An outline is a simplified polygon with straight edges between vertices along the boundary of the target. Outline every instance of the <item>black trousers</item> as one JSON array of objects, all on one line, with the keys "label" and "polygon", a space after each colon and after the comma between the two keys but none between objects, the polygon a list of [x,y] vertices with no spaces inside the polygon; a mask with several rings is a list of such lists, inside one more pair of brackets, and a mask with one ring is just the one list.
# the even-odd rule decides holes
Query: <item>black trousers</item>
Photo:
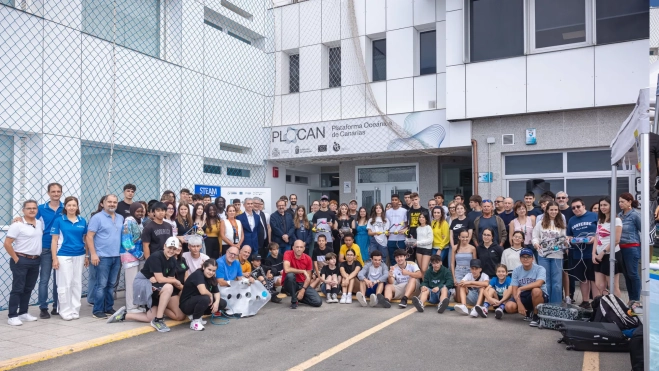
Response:
[{"label": "black trousers", "polygon": [[[181,302],[179,306],[182,312],[187,315],[193,315],[193,319],[198,319],[205,314],[211,314],[211,301],[209,297],[205,295],[197,295],[199,296],[194,296],[184,302]],[[220,299],[218,310],[222,310],[226,308],[227,303],[224,299]]]},{"label": "black trousers", "polygon": [[[304,282],[296,282],[295,278],[295,274],[291,273],[287,273],[283,285],[283,289],[287,292],[291,294],[291,302],[294,303],[298,301],[296,295],[298,290],[302,289]],[[300,302],[308,305],[314,307],[319,307],[322,305],[322,301],[316,290],[312,288],[308,287],[305,291],[304,295]]]},{"label": "black trousers", "polygon": [[12,273],[12,288],[9,295],[8,312],[8,317],[11,318],[27,313],[30,299],[33,290],[39,277],[41,258],[31,259],[19,256],[17,264],[10,257],[10,269]]}]

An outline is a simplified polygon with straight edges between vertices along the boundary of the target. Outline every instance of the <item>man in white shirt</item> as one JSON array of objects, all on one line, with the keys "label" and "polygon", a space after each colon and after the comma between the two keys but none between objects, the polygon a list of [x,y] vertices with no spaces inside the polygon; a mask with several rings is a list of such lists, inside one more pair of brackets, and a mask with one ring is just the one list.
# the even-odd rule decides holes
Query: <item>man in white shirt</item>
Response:
[{"label": "man in white shirt", "polygon": [[406,308],[408,298],[414,296],[418,296],[420,292],[420,285],[419,280],[423,276],[421,271],[415,263],[406,261],[407,252],[403,249],[397,249],[394,253],[395,259],[395,263],[389,270],[388,283],[385,288],[384,296],[380,294],[377,295],[378,303],[387,308],[391,307],[390,301],[394,299],[400,299],[399,308]]},{"label": "man in white shirt", "polygon": [[11,259],[9,264],[12,275],[12,288],[9,296],[8,311],[8,324],[12,326],[20,326],[24,321],[34,321],[38,319],[28,313],[29,301],[39,275],[42,247],[43,223],[36,219],[38,208],[37,202],[33,200],[23,202],[23,212],[24,216],[22,222],[13,223],[9,228],[4,243],[4,247]]},{"label": "man in white shirt", "polygon": [[394,258],[394,251],[398,249],[405,249],[405,232],[407,221],[407,210],[401,207],[401,203],[398,195],[394,193],[391,197],[392,208],[386,211],[386,218],[390,226],[388,232],[388,241],[387,245],[388,249],[389,263],[392,267],[395,263]]},{"label": "man in white shirt", "polygon": [[[482,272],[481,260],[477,259],[472,259],[470,262],[470,273],[467,273],[460,282],[456,284],[456,288],[460,293],[461,303],[455,305],[454,308],[456,312],[466,315],[470,315],[475,318],[479,316],[477,309],[483,303],[485,290],[489,284],[489,276]],[[467,307],[466,304],[474,306],[470,313]]]},{"label": "man in white shirt", "polygon": [[183,253],[183,257],[185,260],[189,268],[189,274],[193,273],[198,269],[200,269],[204,261],[208,260],[210,258],[205,254],[201,253],[202,244],[203,240],[201,236],[197,235],[192,235],[188,240],[188,245],[189,251]]}]

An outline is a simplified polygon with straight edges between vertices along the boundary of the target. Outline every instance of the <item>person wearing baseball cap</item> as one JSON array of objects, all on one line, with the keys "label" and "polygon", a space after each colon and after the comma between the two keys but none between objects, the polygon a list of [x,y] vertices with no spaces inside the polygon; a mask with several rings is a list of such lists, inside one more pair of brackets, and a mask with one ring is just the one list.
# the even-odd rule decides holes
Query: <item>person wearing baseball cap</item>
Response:
[{"label": "person wearing baseball cap", "polygon": [[252,269],[250,274],[252,279],[257,280],[270,292],[271,296],[271,301],[275,303],[281,303],[281,299],[277,297],[278,294],[275,288],[275,282],[274,277],[269,279],[263,266],[262,265],[262,259],[261,255],[257,255],[252,258],[251,265]]},{"label": "person wearing baseball cap", "polygon": [[539,318],[537,312],[537,305],[549,302],[546,285],[546,272],[545,268],[535,263],[533,251],[529,248],[523,248],[520,252],[520,257],[521,265],[517,267],[513,270],[511,284],[514,302],[509,300],[505,305],[506,312],[511,313],[518,312],[527,319],[531,319],[530,326],[537,327],[539,323]]},{"label": "person wearing baseball cap", "polygon": [[165,310],[169,308],[168,317],[173,320],[180,321],[185,319],[185,315],[179,307],[179,294],[184,285],[176,277],[176,260],[174,256],[181,247],[177,237],[169,237],[164,244],[164,249],[156,251],[147,258],[143,268],[136,276],[133,284],[135,305],[146,305],[149,309],[143,313],[127,313],[125,306],[116,311],[107,321],[107,323],[121,322],[128,320],[150,323],[158,332],[170,332],[169,328],[164,321]]},{"label": "person wearing baseball cap", "polygon": [[357,200],[353,199],[351,201],[350,199],[348,206],[349,206],[349,210],[348,212],[349,216],[356,220],[357,218],[358,220],[357,214],[358,204]]},{"label": "person wearing baseball cap", "polygon": [[[467,273],[460,282],[456,284],[456,288],[460,293],[460,297],[461,303],[454,306],[455,311],[464,315],[469,315],[475,318],[479,316],[479,315],[475,308],[480,306],[484,299],[484,292],[489,284],[489,277],[487,274],[482,272],[482,265],[480,259],[472,259],[470,262],[470,273]],[[467,307],[467,304],[474,306],[470,313]]]}]

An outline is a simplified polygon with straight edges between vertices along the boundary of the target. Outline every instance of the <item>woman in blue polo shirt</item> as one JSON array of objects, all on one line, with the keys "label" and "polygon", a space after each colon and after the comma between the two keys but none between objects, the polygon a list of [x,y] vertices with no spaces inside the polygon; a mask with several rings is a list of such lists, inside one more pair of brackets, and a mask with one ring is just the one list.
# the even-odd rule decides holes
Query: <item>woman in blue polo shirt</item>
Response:
[{"label": "woman in blue polo shirt", "polygon": [[53,268],[56,272],[59,313],[62,319],[67,320],[78,319],[81,305],[83,267],[87,267],[89,263],[85,241],[85,236],[87,232],[87,221],[80,216],[79,203],[76,197],[70,196],[65,199],[63,214],[56,218],[50,231],[52,237],[51,248],[52,252]]}]

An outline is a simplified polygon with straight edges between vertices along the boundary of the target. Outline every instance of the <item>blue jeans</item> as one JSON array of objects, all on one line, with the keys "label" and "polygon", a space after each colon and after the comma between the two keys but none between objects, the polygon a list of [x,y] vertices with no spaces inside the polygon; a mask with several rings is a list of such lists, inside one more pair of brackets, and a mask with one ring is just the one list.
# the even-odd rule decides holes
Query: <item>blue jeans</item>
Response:
[{"label": "blue jeans", "polygon": [[447,245],[441,252],[442,265],[445,267],[450,269],[451,268],[449,264],[449,258],[451,254],[451,249],[452,249],[451,245]]},{"label": "blue jeans", "polygon": [[[369,254],[369,258],[371,252],[376,250],[381,252],[382,256],[382,261],[386,263],[387,259],[389,255],[387,246],[383,246],[378,243],[374,238],[370,238],[370,243],[368,248]],[[363,259],[368,259],[367,257],[363,257]]]},{"label": "blue jeans", "polygon": [[394,264],[395,264],[394,253],[396,249],[405,249],[405,241],[403,240],[397,241],[393,241],[389,240],[387,246],[388,250],[388,254],[390,261],[390,266]]},{"label": "blue jeans", "polygon": [[[52,254],[51,249],[43,249],[41,254],[40,265],[40,273],[38,289],[38,300],[40,309],[48,309],[49,290],[49,281],[51,277],[51,273],[53,272],[52,265]],[[58,298],[57,291],[57,286],[55,280],[55,274],[52,274],[53,282],[53,308],[57,308],[57,302]]]},{"label": "blue jeans", "polygon": [[640,257],[641,259],[640,247],[632,247],[630,248],[621,248],[623,262],[626,274],[624,275],[629,297],[629,299],[637,301],[640,300],[641,279],[640,278],[638,268]]},{"label": "blue jeans", "polygon": [[283,255],[286,251],[290,251],[292,249],[291,245],[280,245],[279,250],[279,252],[280,256],[284,256]]},{"label": "blue jeans", "polygon": [[90,263],[88,269],[88,273],[87,296],[87,301],[88,303],[93,305],[94,301],[95,290],[96,282],[96,267]]},{"label": "blue jeans", "polygon": [[538,262],[539,265],[545,268],[546,272],[546,284],[548,297],[550,303],[561,303],[563,298],[562,278],[563,268],[563,259],[555,259],[539,257]]},{"label": "blue jeans", "polygon": [[93,313],[106,313],[113,310],[114,300],[114,286],[115,286],[121,265],[120,257],[100,257],[100,263],[95,267],[96,273],[96,283],[94,299]]}]

